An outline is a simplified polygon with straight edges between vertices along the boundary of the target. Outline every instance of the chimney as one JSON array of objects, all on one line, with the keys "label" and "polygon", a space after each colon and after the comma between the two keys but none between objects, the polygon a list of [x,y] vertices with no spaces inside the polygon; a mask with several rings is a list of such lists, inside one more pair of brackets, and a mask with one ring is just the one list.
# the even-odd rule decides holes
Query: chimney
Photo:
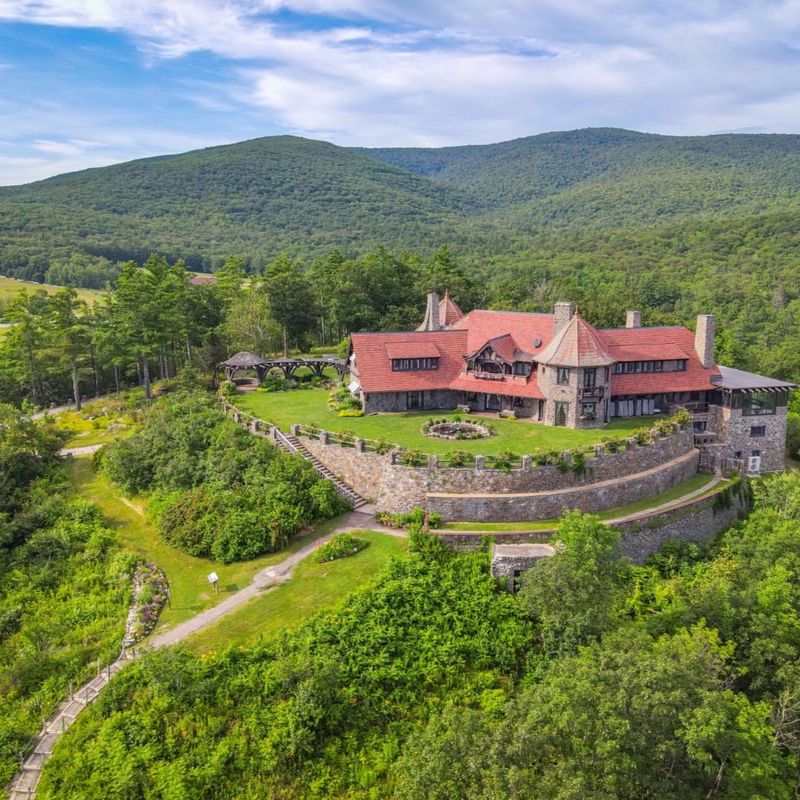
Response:
[{"label": "chimney", "polygon": [[695,340],[695,351],[704,368],[709,369],[714,365],[715,321],[714,315],[706,314],[702,314],[697,317]]},{"label": "chimney", "polygon": [[427,303],[425,315],[422,325],[416,330],[421,331],[436,331],[441,330],[439,315],[439,298],[437,293],[432,292],[427,294]]},{"label": "chimney", "polygon": [[554,315],[554,328],[553,332],[554,338],[567,325],[574,315],[575,307],[572,302],[566,302],[562,301],[555,304]]},{"label": "chimney", "polygon": [[628,310],[626,313],[626,321],[625,328],[641,328],[641,312],[637,310]]}]

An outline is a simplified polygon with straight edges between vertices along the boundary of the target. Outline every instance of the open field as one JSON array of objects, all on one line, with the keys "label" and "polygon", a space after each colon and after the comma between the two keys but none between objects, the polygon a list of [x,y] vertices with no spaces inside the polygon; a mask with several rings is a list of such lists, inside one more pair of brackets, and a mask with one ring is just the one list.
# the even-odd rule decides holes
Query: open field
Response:
[{"label": "open field", "polygon": [[353,534],[369,541],[371,545],[355,555],[330,562],[318,563],[314,553],[298,565],[288,581],[272,588],[215,624],[197,633],[188,640],[187,645],[198,653],[221,649],[230,645],[245,646],[282,628],[289,629],[297,626],[318,611],[334,608],[349,594],[367,584],[391,557],[406,553],[409,541],[398,537],[372,531],[357,531]]},{"label": "open field", "polygon": [[[0,304],[5,303],[15,295],[22,289],[26,289],[30,293],[40,289],[46,290],[48,294],[52,294],[64,287],[47,284],[43,284],[0,276]],[[79,297],[91,305],[98,301],[102,295],[101,291],[80,288],[76,290]]]},{"label": "open field", "polygon": [[[95,473],[88,458],[80,458],[72,461],[69,466],[70,477],[79,494],[99,507],[111,528],[116,530],[124,547],[146,560],[155,562],[164,570],[170,582],[173,608],[165,608],[158,623],[158,629],[183,621],[212,606],[250,583],[255,574],[266,567],[281,561],[307,543],[335,528],[341,518],[330,520],[292,542],[288,548],[250,561],[227,564],[191,556],[163,542],[144,514],[144,503],[142,499],[130,499],[122,497],[116,488],[100,474]],[[213,570],[219,575],[219,593],[215,593],[207,581],[207,575]]]},{"label": "open field", "polygon": [[[650,510],[662,505],[679,499],[710,485],[713,480],[712,476],[698,474],[667,491],[649,498],[600,512],[596,515],[603,520],[611,520]],[[440,530],[480,531],[491,532],[549,530],[558,526],[559,519],[510,522],[452,522],[443,524]],[[714,492],[723,485],[718,483],[714,487]]]},{"label": "open field", "polygon": [[332,432],[350,432],[362,438],[373,439],[383,438],[392,443],[432,454],[443,454],[457,449],[472,453],[492,454],[507,451],[519,454],[529,454],[542,451],[561,450],[590,445],[609,435],[623,437],[635,428],[652,425],[653,417],[614,420],[604,428],[596,430],[577,430],[547,426],[525,420],[498,419],[495,415],[486,416],[496,430],[496,435],[489,438],[474,440],[445,440],[429,437],[421,433],[420,427],[429,418],[447,416],[445,412],[430,411],[373,415],[361,417],[340,417],[327,407],[327,391],[322,389],[310,389],[279,392],[251,392],[238,395],[232,400],[240,409],[279,426],[282,430],[287,431],[293,423],[313,425]]}]

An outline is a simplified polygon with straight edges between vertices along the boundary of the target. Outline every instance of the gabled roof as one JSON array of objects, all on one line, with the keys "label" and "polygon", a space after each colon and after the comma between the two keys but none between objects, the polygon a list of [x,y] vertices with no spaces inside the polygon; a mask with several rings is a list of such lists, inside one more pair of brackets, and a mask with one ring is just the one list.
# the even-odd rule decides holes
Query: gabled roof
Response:
[{"label": "gabled roof", "polygon": [[495,351],[503,360],[510,364],[514,362],[517,349],[514,341],[510,334],[506,334],[501,336],[495,337],[487,341],[482,345],[473,353],[468,354],[466,358],[471,358],[476,356],[488,347]]},{"label": "gabled roof", "polygon": [[439,305],[439,321],[441,325],[446,327],[452,325],[464,316],[463,312],[457,304],[450,298],[446,288],[444,296]]},{"label": "gabled roof", "polygon": [[537,358],[540,363],[568,367],[588,367],[607,366],[615,362],[615,358],[610,354],[603,343],[597,330],[579,315],[577,311],[570,320]]},{"label": "gabled roof", "polygon": [[468,331],[467,353],[474,353],[491,339],[508,334],[512,337],[518,349],[533,356],[538,359],[538,355],[551,339],[553,335],[554,318],[552,314],[483,310],[474,310],[469,312],[451,326],[450,330],[464,330]]}]

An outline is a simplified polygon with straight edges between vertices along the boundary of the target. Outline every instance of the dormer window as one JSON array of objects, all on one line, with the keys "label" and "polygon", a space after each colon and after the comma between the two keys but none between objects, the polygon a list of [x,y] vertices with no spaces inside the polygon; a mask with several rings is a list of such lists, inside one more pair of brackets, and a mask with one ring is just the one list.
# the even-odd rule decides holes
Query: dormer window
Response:
[{"label": "dormer window", "polygon": [[435,370],[439,367],[439,357],[428,357],[426,358],[414,358],[392,359],[392,371],[412,371]]}]

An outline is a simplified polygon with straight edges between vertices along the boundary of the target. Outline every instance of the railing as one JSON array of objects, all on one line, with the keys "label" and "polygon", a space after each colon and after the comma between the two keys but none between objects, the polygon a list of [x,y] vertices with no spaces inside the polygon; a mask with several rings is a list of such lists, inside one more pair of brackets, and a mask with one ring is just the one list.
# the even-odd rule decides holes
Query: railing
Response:
[{"label": "railing", "polygon": [[597,386],[593,387],[585,387],[581,388],[580,393],[580,398],[596,398],[600,399],[604,396],[605,388],[601,386]]},{"label": "railing", "polygon": [[486,380],[490,380],[503,381],[506,377],[504,373],[497,373],[485,371],[472,371],[470,374],[477,379]]}]

